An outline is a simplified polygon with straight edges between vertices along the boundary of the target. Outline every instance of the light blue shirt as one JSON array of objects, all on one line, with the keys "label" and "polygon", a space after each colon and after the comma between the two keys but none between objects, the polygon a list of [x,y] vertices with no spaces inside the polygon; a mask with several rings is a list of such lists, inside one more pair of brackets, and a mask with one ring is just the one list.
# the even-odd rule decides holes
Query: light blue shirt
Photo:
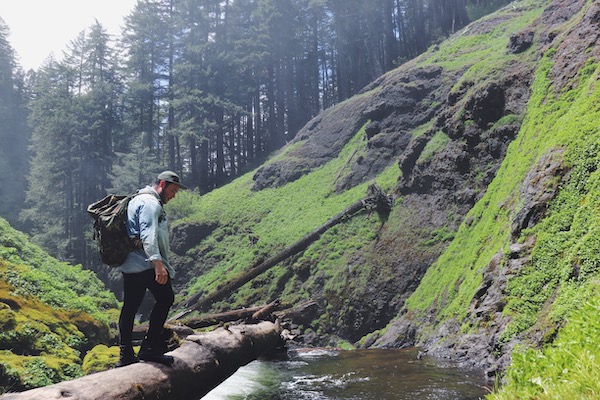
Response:
[{"label": "light blue shirt", "polygon": [[127,260],[120,266],[122,273],[137,273],[154,268],[150,262],[154,260],[162,260],[168,271],[170,278],[173,279],[175,275],[175,271],[168,261],[169,243],[169,235],[167,218],[159,198],[158,193],[150,186],[145,187],[147,188],[142,189],[143,193],[132,198],[128,206],[128,220],[127,224],[130,237],[139,237],[143,245],[143,249],[137,249],[129,253]]}]

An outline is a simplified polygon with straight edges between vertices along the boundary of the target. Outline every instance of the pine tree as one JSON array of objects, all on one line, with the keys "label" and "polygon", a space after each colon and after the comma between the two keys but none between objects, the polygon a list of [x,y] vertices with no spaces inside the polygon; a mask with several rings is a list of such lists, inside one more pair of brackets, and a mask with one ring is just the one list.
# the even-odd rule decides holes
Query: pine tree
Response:
[{"label": "pine tree", "polygon": [[30,131],[27,125],[26,90],[23,74],[16,64],[13,50],[8,41],[8,28],[0,17],[0,172],[0,187],[6,188],[0,192],[0,215],[6,219],[14,226],[20,228],[25,228],[19,220],[18,216],[25,199],[26,181],[26,176],[28,172],[28,159],[29,155],[27,147],[30,135]]},{"label": "pine tree", "polygon": [[29,179],[30,186],[27,195],[28,207],[22,215],[34,225],[34,239],[59,258],[74,262],[91,264],[96,254],[87,247],[86,238],[90,221],[86,214],[87,205],[104,196],[109,185],[113,158],[112,139],[119,126],[115,101],[119,96],[115,60],[108,36],[100,24],[96,23],[90,29],[90,35],[83,32],[70,44],[64,61],[50,63],[40,72],[32,105],[32,123],[34,127],[32,147],[34,152]]},{"label": "pine tree", "polygon": [[169,21],[171,5],[171,0],[140,0],[130,15],[125,18],[126,22],[122,40],[122,44],[126,50],[126,71],[127,81],[126,108],[125,112],[129,143],[123,143],[123,151],[127,151],[127,147],[132,141],[142,139],[144,146],[154,154],[158,164],[163,161],[165,146],[165,142],[163,126],[163,102],[167,96],[169,77],[169,61],[170,57],[169,38]]}]

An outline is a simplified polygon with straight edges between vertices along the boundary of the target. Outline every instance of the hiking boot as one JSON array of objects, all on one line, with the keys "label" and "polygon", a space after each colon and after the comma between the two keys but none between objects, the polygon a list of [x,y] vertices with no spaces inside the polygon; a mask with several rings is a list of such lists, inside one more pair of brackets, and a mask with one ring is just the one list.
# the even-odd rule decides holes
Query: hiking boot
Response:
[{"label": "hiking boot", "polygon": [[130,346],[120,346],[120,354],[119,359],[115,365],[116,368],[121,367],[139,362],[139,359],[135,354],[132,347]]},{"label": "hiking boot", "polygon": [[165,355],[164,352],[159,349],[155,349],[147,347],[146,348],[142,347],[138,354],[139,359],[145,361],[155,362],[167,365],[172,365],[175,359],[171,356]]}]

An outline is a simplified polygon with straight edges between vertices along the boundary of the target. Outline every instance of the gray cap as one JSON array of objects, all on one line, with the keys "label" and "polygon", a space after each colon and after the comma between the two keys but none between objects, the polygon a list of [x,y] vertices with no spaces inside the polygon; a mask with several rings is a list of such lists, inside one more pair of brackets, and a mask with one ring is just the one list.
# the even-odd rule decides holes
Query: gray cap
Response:
[{"label": "gray cap", "polygon": [[157,180],[162,180],[171,183],[179,185],[182,189],[187,189],[187,187],[180,182],[180,178],[179,175],[172,171],[167,171],[162,172],[158,175]]}]

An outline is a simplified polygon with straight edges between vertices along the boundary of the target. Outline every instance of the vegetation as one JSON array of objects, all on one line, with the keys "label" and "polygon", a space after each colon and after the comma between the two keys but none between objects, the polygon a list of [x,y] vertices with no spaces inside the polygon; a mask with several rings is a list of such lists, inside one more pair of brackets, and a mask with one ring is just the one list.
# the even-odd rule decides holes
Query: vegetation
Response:
[{"label": "vegetation", "polygon": [[77,377],[82,375],[82,356],[97,343],[107,343],[110,337],[109,323],[116,320],[117,303],[113,294],[105,290],[101,282],[89,271],[53,259],[38,247],[30,243],[25,235],[12,229],[5,220],[0,218],[0,392],[10,390],[20,390],[42,386]]},{"label": "vegetation", "polygon": [[[599,373],[594,361],[598,348],[591,338],[597,327],[592,318],[599,299],[596,287],[599,270],[600,243],[598,239],[599,180],[598,163],[600,132],[598,128],[600,89],[598,78],[600,71],[598,64],[590,63],[573,78],[572,89],[558,93],[549,79],[554,50],[549,50],[539,66],[527,115],[519,136],[510,146],[504,162],[483,198],[471,211],[447,250],[427,272],[419,287],[406,302],[407,312],[424,315],[431,309],[436,309],[438,327],[450,318],[468,322],[468,308],[481,280],[483,269],[495,253],[502,250],[506,254],[510,238],[511,223],[520,201],[520,186],[525,176],[544,155],[564,151],[563,163],[570,170],[544,220],[533,228],[522,232],[522,239],[535,235],[536,241],[529,264],[507,283],[507,304],[502,313],[512,321],[502,334],[500,346],[517,336],[527,343],[527,337],[545,329],[548,342],[558,333],[558,339],[548,348],[539,350],[529,349],[516,354],[507,376],[507,385],[489,398],[549,399],[554,398],[596,398],[598,393],[597,379],[590,378]],[[474,329],[466,324],[463,329]]]},{"label": "vegetation", "polygon": [[[109,347],[103,344],[101,344],[96,346],[85,355],[82,366],[82,370],[85,375],[103,371],[108,369],[115,365],[119,358],[119,348],[116,346]],[[136,354],[139,350],[139,347],[135,347]]]},{"label": "vegetation", "polygon": [[[125,41],[131,53],[124,76],[111,56],[91,63],[52,63],[34,79],[39,95],[31,103],[33,164],[30,173],[29,205],[23,215],[33,222],[35,237],[62,257],[91,262],[93,252],[84,245],[84,206],[108,189],[129,190],[149,179],[143,175],[163,164],[184,172],[198,191],[183,191],[167,207],[174,224],[203,223],[217,228],[186,254],[187,260],[202,259],[176,300],[201,291],[207,292],[297,240],[366,194],[368,181],[342,192],[335,191],[337,178],[349,173],[349,160],[367,153],[365,127],[359,130],[336,158],[285,186],[252,191],[254,171],[241,173],[289,138],[314,114],[361,89],[327,74],[335,57],[360,57],[349,51],[347,39],[379,27],[367,16],[357,24],[328,25],[366,2],[331,1],[287,2],[296,6],[310,4],[318,25],[309,30],[308,19],[294,20],[293,37],[278,37],[276,28],[288,12],[271,1],[232,2],[230,10],[209,7],[170,9],[168,1],[141,1],[130,17]],[[593,57],[565,87],[554,87],[551,78],[557,49],[548,49],[539,61],[534,49],[518,54],[506,54],[507,32],[520,32],[543,13],[539,2],[525,0],[514,3],[520,13],[477,33],[453,36],[416,59],[423,65],[435,65],[451,72],[465,71],[453,85],[450,96],[474,90],[521,61],[538,67],[525,120],[511,113],[496,121],[492,128],[523,123],[492,183],[457,231],[447,225],[428,232],[414,231],[415,258],[443,252],[405,303],[404,314],[421,322],[421,338],[451,320],[462,322],[462,333],[487,329],[470,318],[470,306],[488,264],[495,254],[504,254],[500,267],[507,266],[510,243],[536,239],[526,266],[508,280],[502,319],[510,320],[494,350],[500,354],[516,341],[523,344],[515,353],[505,379],[489,399],[597,398],[599,394],[596,339],[600,326],[595,317],[600,307],[600,220],[600,109],[600,66]],[[117,304],[90,272],[53,260],[0,219],[0,369],[1,385],[10,389],[33,387],[99,370],[116,356],[115,349],[98,346],[81,362],[81,357],[93,344],[104,342]],[[317,297],[325,312],[315,318],[305,332],[328,333],[357,321],[354,307],[371,286],[374,275],[385,281],[393,271],[373,247],[404,231],[409,218],[397,207],[388,220],[360,214],[331,229],[302,254],[270,270],[211,308],[235,308],[278,297],[291,304]],[[522,188],[528,173],[549,156],[569,172],[558,183],[558,191],[541,222],[513,237],[512,222],[524,203]],[[278,87],[291,71],[303,71],[301,49],[284,47],[299,37],[308,42],[324,33],[326,38],[317,61],[318,86]],[[395,6],[394,15],[445,14],[434,2],[396,1],[376,3]],[[441,129],[428,142],[416,163],[425,166],[454,139]],[[387,192],[394,192],[400,172],[395,160],[390,160],[387,168],[374,181]],[[73,56],[107,44],[99,25],[73,49]],[[394,60],[422,51],[420,42],[409,49],[398,39]],[[334,71],[345,78],[370,76],[376,70],[345,70],[341,66]],[[306,97],[319,100],[300,115],[286,114]],[[142,46],[149,36],[156,52],[157,70],[148,70],[150,52]],[[447,22],[428,32],[428,40],[450,33]],[[171,26],[186,32],[175,41],[159,34]],[[416,138],[433,131],[434,122],[422,124],[411,133]],[[297,141],[273,156],[267,163],[289,156]],[[172,65],[167,48],[186,62]],[[332,338],[332,345],[352,347],[340,338]],[[243,24],[227,26],[225,15]],[[60,214],[60,224],[44,224]],[[60,122],[48,109],[60,110]],[[223,64],[242,74],[224,72]],[[61,193],[46,193],[47,184]],[[542,343],[541,348],[528,348],[529,343]],[[422,33],[412,26],[411,38]],[[495,2],[474,2],[483,8]],[[370,46],[368,57],[379,57]],[[258,110],[255,118],[249,118],[249,110]],[[97,149],[108,140],[109,148]],[[148,25],[145,16],[156,18]]]},{"label": "vegetation", "polygon": [[502,386],[500,390],[488,396],[489,399],[497,400],[520,399],[565,399],[569,398],[586,399],[597,399],[600,395],[600,385],[597,378],[600,373],[600,367],[597,362],[600,355],[600,350],[597,344],[597,339],[600,332],[600,320],[597,316],[600,309],[600,294],[598,290],[598,281],[590,283],[590,292],[585,295],[588,299],[570,314],[568,323],[553,344],[542,350],[538,350],[530,348],[517,351],[513,354],[513,363],[506,376],[507,383]]},{"label": "vegetation", "polygon": [[[219,227],[197,247],[188,251],[188,255],[200,253],[208,262],[205,272],[190,282],[186,292],[206,291],[244,271],[256,261],[288,246],[367,194],[368,182],[339,194],[334,192],[335,178],[345,166],[349,155],[366,145],[364,129],[361,129],[338,157],[312,173],[280,188],[252,192],[252,171],[225,186],[194,200],[191,193],[176,197],[169,205],[169,212],[180,214],[180,207],[189,207],[190,202],[195,205],[194,213],[176,223],[198,221],[210,224],[218,222]],[[289,270],[302,270],[306,264],[316,265],[317,273],[312,272],[310,279],[322,280],[324,275],[336,274],[340,257],[349,257],[372,241],[381,222],[375,217],[369,219],[359,218],[346,221],[342,230],[335,227],[325,234],[291,265],[276,267],[263,276],[240,289],[234,302],[228,300],[226,307],[246,306],[252,303],[252,297],[267,299],[281,290],[277,285],[285,285],[285,300],[293,304],[306,294],[295,292],[297,281],[286,282]],[[397,165],[392,164],[384,174],[377,178],[376,183],[388,192],[394,187],[399,171]],[[334,291],[343,293],[344,287],[339,286]],[[343,282],[332,279],[338,286]]]}]

